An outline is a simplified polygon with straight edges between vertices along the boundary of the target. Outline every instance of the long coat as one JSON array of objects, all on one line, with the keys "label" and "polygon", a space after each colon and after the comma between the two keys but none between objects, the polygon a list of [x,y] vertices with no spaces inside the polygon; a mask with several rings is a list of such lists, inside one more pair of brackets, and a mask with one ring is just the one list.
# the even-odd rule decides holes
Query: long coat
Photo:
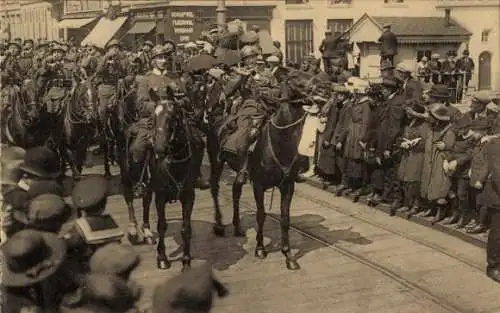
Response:
[{"label": "long coat", "polygon": [[390,31],[385,31],[380,37],[377,41],[381,44],[380,47],[380,54],[383,56],[392,56],[397,54],[398,52],[398,43],[396,35]]},{"label": "long coat", "polygon": [[[335,128],[336,128],[341,109],[341,104],[335,101],[331,101],[328,108],[325,113],[327,118],[326,125],[324,132],[319,134],[318,147],[318,154],[317,167],[323,174],[328,175],[335,175],[336,171],[336,148],[334,143],[333,145]],[[327,150],[323,146],[323,141],[329,141],[331,144]]]},{"label": "long coat", "polygon": [[[450,124],[449,125],[440,127],[437,129],[433,128],[429,128],[424,136],[425,143],[424,159],[422,168],[421,191],[422,198],[432,201],[447,197],[451,185],[451,181],[448,175],[444,172],[443,165],[444,160],[447,158],[447,153],[454,146],[456,138],[454,133]],[[441,151],[434,147],[434,143],[441,141],[445,143],[445,150]]]},{"label": "long coat", "polygon": [[398,177],[401,182],[420,182],[422,177],[422,170],[424,163],[424,156],[425,146],[424,141],[425,135],[428,131],[429,125],[422,119],[415,119],[406,126],[403,132],[402,138],[410,140],[421,138],[421,141],[411,148],[407,150],[402,150],[400,163],[398,171]]},{"label": "long coat", "polygon": [[396,142],[396,139],[401,132],[402,131],[404,115],[403,105],[404,99],[402,94],[396,94],[393,98],[389,100],[383,105],[377,108],[377,121],[375,121],[375,130],[373,134],[374,138],[372,140],[373,147],[376,149],[376,153],[380,155],[385,151],[392,151]]},{"label": "long coat", "polygon": [[473,184],[477,181],[483,182],[484,188],[482,195],[482,204],[491,208],[500,209],[500,162],[497,161],[500,156],[500,138],[496,138],[484,144],[484,148],[482,154],[476,167],[473,167],[471,172],[471,184]]},{"label": "long coat", "polygon": [[363,159],[364,155],[364,151],[359,143],[368,141],[370,120],[372,115],[370,104],[367,102],[361,104],[355,103],[351,106],[348,112],[346,112],[348,121],[350,119],[349,125],[346,131],[346,137],[344,147],[344,157],[348,159],[357,160]]}]

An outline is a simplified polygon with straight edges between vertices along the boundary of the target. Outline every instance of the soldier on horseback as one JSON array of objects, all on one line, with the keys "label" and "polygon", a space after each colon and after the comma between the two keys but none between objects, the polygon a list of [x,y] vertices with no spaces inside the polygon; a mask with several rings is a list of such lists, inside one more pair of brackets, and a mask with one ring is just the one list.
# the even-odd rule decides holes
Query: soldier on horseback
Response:
[{"label": "soldier on horseback", "polygon": [[4,60],[1,64],[1,79],[0,86],[15,85],[19,86],[22,84],[23,78],[21,74],[21,68],[19,64],[19,58],[21,50],[21,46],[15,42],[13,42],[8,45],[8,49],[5,54],[6,56]]},{"label": "soldier on horseback", "polygon": [[275,110],[276,103],[272,100],[279,98],[281,91],[281,87],[278,81],[271,71],[267,69],[257,72],[257,66],[258,56],[260,51],[254,46],[244,46],[240,52],[243,65],[242,69],[232,68],[235,74],[228,83],[224,91],[226,99],[233,97],[238,92],[241,99],[241,104],[234,104],[232,108],[233,117],[236,121],[238,130],[228,136],[222,143],[222,149],[226,152],[243,158],[242,167],[236,178],[238,182],[244,184],[248,177],[248,156],[253,150],[254,144],[259,135],[260,129],[268,115]]}]

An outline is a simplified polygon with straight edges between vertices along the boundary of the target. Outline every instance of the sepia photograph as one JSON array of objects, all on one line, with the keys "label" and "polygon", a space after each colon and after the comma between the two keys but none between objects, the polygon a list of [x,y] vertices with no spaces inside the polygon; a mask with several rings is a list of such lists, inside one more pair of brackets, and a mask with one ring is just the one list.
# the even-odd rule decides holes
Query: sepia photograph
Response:
[{"label": "sepia photograph", "polygon": [[0,313],[500,313],[500,0],[0,0]]}]

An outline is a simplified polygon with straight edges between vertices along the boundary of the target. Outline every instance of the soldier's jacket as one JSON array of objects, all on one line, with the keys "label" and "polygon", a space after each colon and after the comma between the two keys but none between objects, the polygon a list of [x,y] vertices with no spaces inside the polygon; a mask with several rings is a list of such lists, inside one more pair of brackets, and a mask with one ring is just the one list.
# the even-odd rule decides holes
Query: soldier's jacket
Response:
[{"label": "soldier's jacket", "polygon": [[33,65],[33,62],[34,54],[30,52],[28,53],[23,53],[20,57],[18,63],[19,61],[19,66],[21,71],[21,75],[24,77],[27,77],[30,72]]},{"label": "soldier's jacket", "polygon": [[96,73],[101,83],[106,84],[115,85],[118,81],[120,79],[124,78],[126,74],[126,70],[127,66],[126,57],[120,53],[116,55],[112,56],[105,56],[100,59],[97,65],[96,69]]},{"label": "soldier's jacket", "polygon": [[147,118],[151,117],[154,111],[156,106],[156,102],[152,101],[150,97],[150,89],[154,89],[161,99],[166,99],[168,89],[172,89],[174,90],[178,88],[176,82],[166,73],[161,73],[156,69],[149,72],[138,82],[137,91],[137,109],[138,113],[141,118]]},{"label": "soldier's jacket", "polygon": [[1,73],[2,85],[11,84],[21,85],[23,78],[21,75],[21,66],[20,68],[18,57],[8,56],[2,64]]},{"label": "soldier's jacket", "polygon": [[151,58],[149,54],[143,51],[141,51],[138,56],[140,61],[140,64],[138,70],[138,74],[143,75],[147,73],[150,70]]},{"label": "soldier's jacket", "polygon": [[42,88],[47,88],[48,91],[47,94],[51,99],[59,99],[66,95],[66,91],[72,87],[73,83],[74,68],[73,64],[63,61],[56,61],[53,57],[49,56],[42,62],[42,66],[39,72],[39,75],[42,79]]}]

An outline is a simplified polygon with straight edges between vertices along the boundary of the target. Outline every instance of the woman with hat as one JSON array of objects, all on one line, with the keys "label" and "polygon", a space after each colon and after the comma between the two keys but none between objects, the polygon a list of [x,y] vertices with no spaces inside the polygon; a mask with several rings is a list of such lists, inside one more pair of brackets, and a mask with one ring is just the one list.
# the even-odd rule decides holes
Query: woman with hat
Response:
[{"label": "woman with hat", "polygon": [[419,213],[420,207],[420,187],[424,155],[424,151],[423,136],[428,126],[426,122],[428,114],[423,106],[418,103],[414,103],[411,107],[407,107],[405,111],[408,122],[404,129],[402,135],[399,141],[399,147],[401,152],[401,156],[397,178],[402,183],[403,197],[403,206],[401,211],[405,212],[409,210],[408,217]]},{"label": "woman with hat", "polygon": [[452,127],[450,113],[447,107],[441,103],[433,103],[428,109],[430,120],[430,127],[423,136],[425,148],[424,153],[424,165],[422,169],[421,196],[431,206],[421,215],[427,217],[434,216],[433,223],[442,221],[447,216],[447,198],[451,185],[451,180],[443,168],[443,164],[447,157],[447,153],[451,150],[455,143],[456,137]]},{"label": "woman with hat", "polygon": [[58,238],[56,234],[31,230],[24,230],[15,234],[4,244],[0,248],[3,255],[2,265],[2,286],[4,289],[2,295],[2,312],[9,313],[13,313],[22,312],[22,309],[32,308],[36,311],[43,312],[53,312],[57,311],[59,303],[57,297],[53,297],[50,291],[54,287],[52,278],[56,278],[63,281],[65,279],[59,275],[66,256],[66,247],[64,241]]},{"label": "woman with hat", "polygon": [[450,101],[452,97],[451,93],[449,89],[446,85],[442,84],[432,85],[432,86],[429,92],[424,95],[424,100],[428,103],[440,103],[444,104],[450,113],[450,119],[452,123],[456,121],[461,118],[462,114],[460,110],[451,104]]}]

